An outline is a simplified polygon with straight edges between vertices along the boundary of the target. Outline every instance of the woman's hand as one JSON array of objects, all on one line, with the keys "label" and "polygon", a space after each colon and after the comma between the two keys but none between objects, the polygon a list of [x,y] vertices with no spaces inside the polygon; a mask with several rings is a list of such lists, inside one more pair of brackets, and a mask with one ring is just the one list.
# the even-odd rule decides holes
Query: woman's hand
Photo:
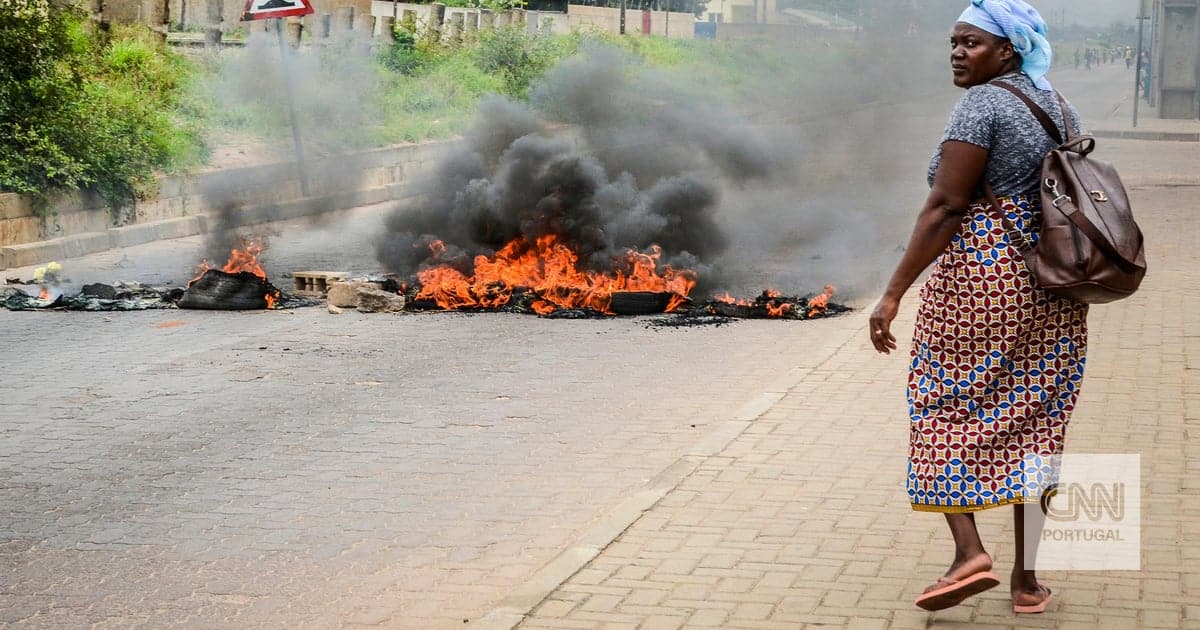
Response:
[{"label": "woman's hand", "polygon": [[989,156],[988,150],[976,145],[961,141],[950,140],[943,143],[941,162],[935,174],[933,185],[919,216],[908,246],[870,320],[870,340],[878,352],[888,354],[897,348],[896,340],[889,329],[898,311],[900,299],[918,277],[950,244],[955,234],[960,230],[975,187],[983,177]]},{"label": "woman's hand", "polygon": [[891,324],[897,314],[899,306],[899,299],[886,297],[881,298],[870,318],[869,330],[871,341],[877,351],[884,354],[888,354],[897,348],[896,339],[890,330]]}]

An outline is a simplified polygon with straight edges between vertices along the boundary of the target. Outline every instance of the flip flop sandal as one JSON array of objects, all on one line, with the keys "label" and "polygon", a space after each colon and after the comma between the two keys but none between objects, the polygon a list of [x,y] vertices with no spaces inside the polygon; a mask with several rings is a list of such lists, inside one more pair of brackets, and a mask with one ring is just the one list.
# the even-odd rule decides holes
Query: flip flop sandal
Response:
[{"label": "flip flop sandal", "polygon": [[974,574],[960,580],[953,580],[944,577],[939,579],[937,583],[946,585],[923,594],[915,601],[915,605],[927,611],[941,610],[958,605],[968,598],[995,587],[1000,584],[999,576],[989,571]]},{"label": "flip flop sandal", "polygon": [[1051,602],[1053,597],[1052,590],[1039,582],[1038,587],[1047,594],[1042,601],[1034,605],[1021,605],[1013,604],[1013,612],[1017,614],[1038,614],[1043,613]]}]

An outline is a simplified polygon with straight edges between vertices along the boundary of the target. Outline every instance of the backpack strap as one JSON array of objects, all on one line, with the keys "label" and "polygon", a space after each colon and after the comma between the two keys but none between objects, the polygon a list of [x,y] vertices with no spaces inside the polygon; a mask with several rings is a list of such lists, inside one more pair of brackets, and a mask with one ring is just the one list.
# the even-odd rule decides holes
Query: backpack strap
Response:
[{"label": "backpack strap", "polygon": [[[1036,103],[1019,89],[1007,83],[997,80],[991,80],[989,84],[1006,90],[1012,93],[1026,105],[1057,145],[1063,145],[1063,137],[1059,130],[1048,114]],[[1070,125],[1066,117],[1070,115],[1064,102],[1063,106],[1064,120],[1067,124],[1068,140],[1071,136]],[[1063,103],[1061,95],[1058,95],[1059,101]]]},{"label": "backpack strap", "polygon": [[1102,235],[1094,223],[1081,212],[1069,196],[1065,196],[1054,204],[1073,225],[1077,228],[1113,263],[1125,273],[1135,273],[1139,268],[1136,263],[1127,259],[1121,254],[1116,249],[1106,237]]},{"label": "backpack strap", "polygon": [[1060,105],[1064,120],[1064,126],[1066,133],[1066,143],[1069,143],[1076,138],[1077,134],[1073,131],[1077,123],[1069,105],[1060,92],[1056,91],[1056,96]]}]

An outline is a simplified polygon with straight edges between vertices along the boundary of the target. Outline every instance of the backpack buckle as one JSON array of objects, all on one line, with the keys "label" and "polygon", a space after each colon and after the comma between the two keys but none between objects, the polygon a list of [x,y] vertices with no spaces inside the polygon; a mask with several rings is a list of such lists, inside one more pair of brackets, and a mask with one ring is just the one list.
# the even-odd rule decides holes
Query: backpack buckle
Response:
[{"label": "backpack buckle", "polygon": [[1092,198],[1097,202],[1105,202],[1109,201],[1109,199],[1103,190],[1094,190],[1093,191],[1089,191]]},{"label": "backpack buckle", "polygon": [[1045,178],[1044,185],[1050,193],[1056,195],[1051,204],[1056,208],[1061,208],[1061,203],[1073,201],[1069,196],[1060,192],[1058,188],[1058,181],[1052,178]]}]

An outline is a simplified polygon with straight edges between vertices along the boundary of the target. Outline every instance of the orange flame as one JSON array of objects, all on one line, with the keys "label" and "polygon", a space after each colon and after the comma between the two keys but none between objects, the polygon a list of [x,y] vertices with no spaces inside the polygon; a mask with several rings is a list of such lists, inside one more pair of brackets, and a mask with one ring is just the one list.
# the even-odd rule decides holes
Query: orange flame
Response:
[{"label": "orange flame", "polygon": [[50,293],[49,289],[45,286],[41,286],[39,294],[38,299],[44,301],[50,299]]},{"label": "orange flame", "polygon": [[836,287],[831,284],[825,286],[822,294],[817,295],[808,300],[809,308],[807,317],[811,318],[819,316],[823,314],[827,308],[830,300],[836,291]]},{"label": "orange flame", "polygon": [[782,318],[793,312],[793,305],[789,302],[775,303],[777,302],[770,301],[765,304],[768,316],[772,318]]},{"label": "orange flame", "polygon": [[[249,272],[265,280],[268,277],[256,258],[266,248],[263,240],[259,238],[242,239],[241,245],[243,249],[232,248],[228,261],[220,270],[226,273],[234,274],[244,272]],[[196,276],[189,282],[189,286],[203,276],[212,266],[208,259],[203,259],[196,268]]]},{"label": "orange flame", "polygon": [[[560,309],[590,308],[611,315],[610,303],[612,293],[622,291],[650,291],[675,293],[677,298],[670,300],[667,310],[672,311],[687,303],[684,299],[696,285],[696,274],[689,270],[677,270],[669,266],[658,271],[661,248],[653,245],[647,254],[631,250],[625,253],[624,269],[611,272],[599,272],[580,269],[578,253],[556,235],[544,235],[531,242],[523,237],[511,241],[492,256],[475,256],[473,276],[468,276],[448,265],[439,265],[418,272],[421,289],[416,296],[416,300],[432,300],[441,308],[449,310],[468,308],[497,308],[508,304],[516,287],[522,287],[536,295],[530,306],[538,314],[545,315]],[[445,251],[444,242],[435,241],[430,244],[431,257],[436,261]]]},{"label": "orange flame", "polygon": [[749,301],[744,299],[735,299],[730,293],[726,292],[719,295],[714,296],[712,300],[719,302],[732,305],[741,306],[750,306],[753,304]]},{"label": "orange flame", "polygon": [[[267,274],[258,261],[258,257],[266,248],[266,242],[261,238],[255,237],[241,239],[242,249],[233,248],[227,261],[220,271],[232,274],[247,272],[267,281]],[[188,283],[189,287],[197,281],[209,270],[213,267],[207,259],[203,259],[196,267],[196,276]],[[274,309],[281,295],[277,289],[265,294],[267,309]]]}]

